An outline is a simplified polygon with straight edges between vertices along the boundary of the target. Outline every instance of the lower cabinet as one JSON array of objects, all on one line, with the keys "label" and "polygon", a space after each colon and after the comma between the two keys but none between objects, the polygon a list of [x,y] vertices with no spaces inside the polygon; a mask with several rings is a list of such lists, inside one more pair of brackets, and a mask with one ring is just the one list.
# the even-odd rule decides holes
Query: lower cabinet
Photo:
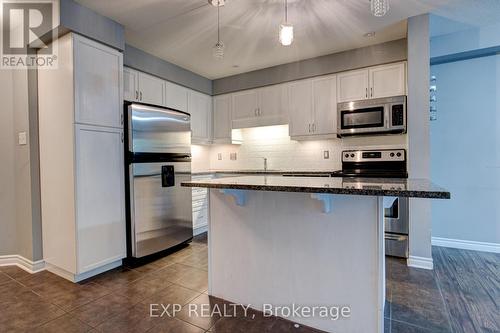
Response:
[{"label": "lower cabinet", "polygon": [[[192,193],[193,219],[193,232],[195,236],[202,233],[207,231],[208,227],[209,214],[209,210],[208,189],[204,188],[193,188]],[[203,175],[201,176],[192,176],[192,180],[206,180],[214,178],[212,175]]]}]

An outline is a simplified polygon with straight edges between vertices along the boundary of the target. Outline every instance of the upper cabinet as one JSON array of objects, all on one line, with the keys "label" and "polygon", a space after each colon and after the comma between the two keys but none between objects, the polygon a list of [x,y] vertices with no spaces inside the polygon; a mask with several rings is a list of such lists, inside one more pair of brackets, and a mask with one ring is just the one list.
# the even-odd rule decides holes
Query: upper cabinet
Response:
[{"label": "upper cabinet", "polygon": [[288,123],[287,108],[287,92],[286,85],[275,85],[263,88],[252,90],[248,90],[232,94],[232,128],[241,128],[263,126],[278,125]]},{"label": "upper cabinet", "polygon": [[399,63],[379,66],[366,69],[347,72],[338,74],[337,85],[338,102],[346,102],[373,98],[377,98],[406,95],[406,62]]},{"label": "upper cabinet", "polygon": [[232,143],[231,111],[232,107],[231,106],[231,95],[222,95],[214,97],[213,102],[213,143]]},{"label": "upper cabinet", "polygon": [[212,98],[208,95],[193,91],[189,91],[188,96],[188,112],[191,116],[192,144],[207,144],[211,143],[212,113]]},{"label": "upper cabinet", "polygon": [[290,121],[289,132],[291,137],[301,139],[299,138],[335,137],[337,128],[336,112],[337,96],[337,80],[336,76],[327,76],[321,78],[304,80],[290,83],[288,87]]},{"label": "upper cabinet", "polygon": [[123,72],[123,96],[124,100],[129,101],[139,101],[138,77],[139,72],[129,68],[124,67]]},{"label": "upper cabinet", "polygon": [[111,48],[93,41],[77,35],[73,35],[74,83],[75,92],[74,96],[75,100],[75,123],[102,126],[113,127],[117,128],[123,126],[121,113],[123,100],[122,91],[122,57],[121,53]]},{"label": "upper cabinet", "polygon": [[139,101],[143,103],[162,106],[165,105],[165,81],[151,75],[139,72],[138,77]]},{"label": "upper cabinet", "polygon": [[378,66],[369,69],[370,91],[370,98],[376,98],[398,96],[406,94],[406,67],[405,63],[398,63],[398,64]]},{"label": "upper cabinet", "polygon": [[188,89],[186,88],[170,82],[165,82],[165,89],[166,107],[185,112],[187,112],[188,106]]}]

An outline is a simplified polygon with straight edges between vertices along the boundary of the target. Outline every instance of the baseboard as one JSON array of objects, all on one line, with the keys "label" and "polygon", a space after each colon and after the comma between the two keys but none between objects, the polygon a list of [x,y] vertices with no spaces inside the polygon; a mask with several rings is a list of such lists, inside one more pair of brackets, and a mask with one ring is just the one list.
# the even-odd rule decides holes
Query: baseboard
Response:
[{"label": "baseboard", "polygon": [[492,243],[472,241],[453,239],[437,237],[432,237],[432,245],[444,247],[454,248],[461,249],[478,251],[496,253],[500,253],[500,244],[496,243]]},{"label": "baseboard", "polygon": [[193,235],[195,236],[199,235],[208,231],[208,225],[207,225],[200,227],[193,230]]},{"label": "baseboard", "polygon": [[43,260],[36,261],[32,261],[19,255],[5,255],[0,257],[0,266],[16,266],[32,274],[45,270],[45,261]]},{"label": "baseboard", "polygon": [[434,269],[433,268],[433,259],[431,258],[414,256],[410,256],[407,260],[407,264],[409,267],[420,268],[430,270]]},{"label": "baseboard", "polygon": [[122,265],[122,259],[115,261],[102,266],[80,274],[75,274],[66,270],[56,266],[49,263],[46,264],[46,269],[50,272],[72,282],[76,283],[87,279],[94,276],[105,272],[114,268],[118,267]]}]

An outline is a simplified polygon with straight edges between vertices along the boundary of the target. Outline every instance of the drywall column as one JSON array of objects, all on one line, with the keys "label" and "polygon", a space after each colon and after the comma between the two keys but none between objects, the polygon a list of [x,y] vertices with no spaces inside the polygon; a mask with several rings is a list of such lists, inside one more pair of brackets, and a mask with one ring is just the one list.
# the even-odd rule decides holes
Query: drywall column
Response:
[{"label": "drywall column", "polygon": [[[410,178],[430,178],[430,148],[429,111],[430,49],[429,22],[429,15],[425,14],[409,18],[408,23],[408,150],[409,174]],[[408,266],[432,269],[433,265],[431,249],[431,204],[430,200],[410,199],[410,244]]]}]

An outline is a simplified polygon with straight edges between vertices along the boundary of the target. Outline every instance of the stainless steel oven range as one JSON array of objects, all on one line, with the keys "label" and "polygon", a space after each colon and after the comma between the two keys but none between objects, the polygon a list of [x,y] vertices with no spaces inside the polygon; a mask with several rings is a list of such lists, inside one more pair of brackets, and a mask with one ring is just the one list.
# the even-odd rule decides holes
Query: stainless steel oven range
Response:
[{"label": "stainless steel oven range", "polygon": [[126,122],[125,141],[126,167],[128,171],[125,181],[126,185],[128,257],[140,258],[172,247],[191,240],[193,236],[192,217],[192,193],[190,188],[180,186],[181,182],[191,180],[191,140],[190,115],[179,111],[137,103],[126,103],[124,109]]},{"label": "stainless steel oven range", "polygon": [[[393,150],[352,150],[342,152],[342,170],[337,171],[332,174],[333,177],[343,177],[343,182],[347,187],[351,184],[355,186],[362,181],[363,186],[373,188],[396,189],[401,186],[405,186],[403,180],[408,178],[407,167],[406,152],[403,148]],[[386,255],[399,257],[408,258],[409,213],[408,198],[396,197],[384,197],[385,233],[385,245]]]}]

